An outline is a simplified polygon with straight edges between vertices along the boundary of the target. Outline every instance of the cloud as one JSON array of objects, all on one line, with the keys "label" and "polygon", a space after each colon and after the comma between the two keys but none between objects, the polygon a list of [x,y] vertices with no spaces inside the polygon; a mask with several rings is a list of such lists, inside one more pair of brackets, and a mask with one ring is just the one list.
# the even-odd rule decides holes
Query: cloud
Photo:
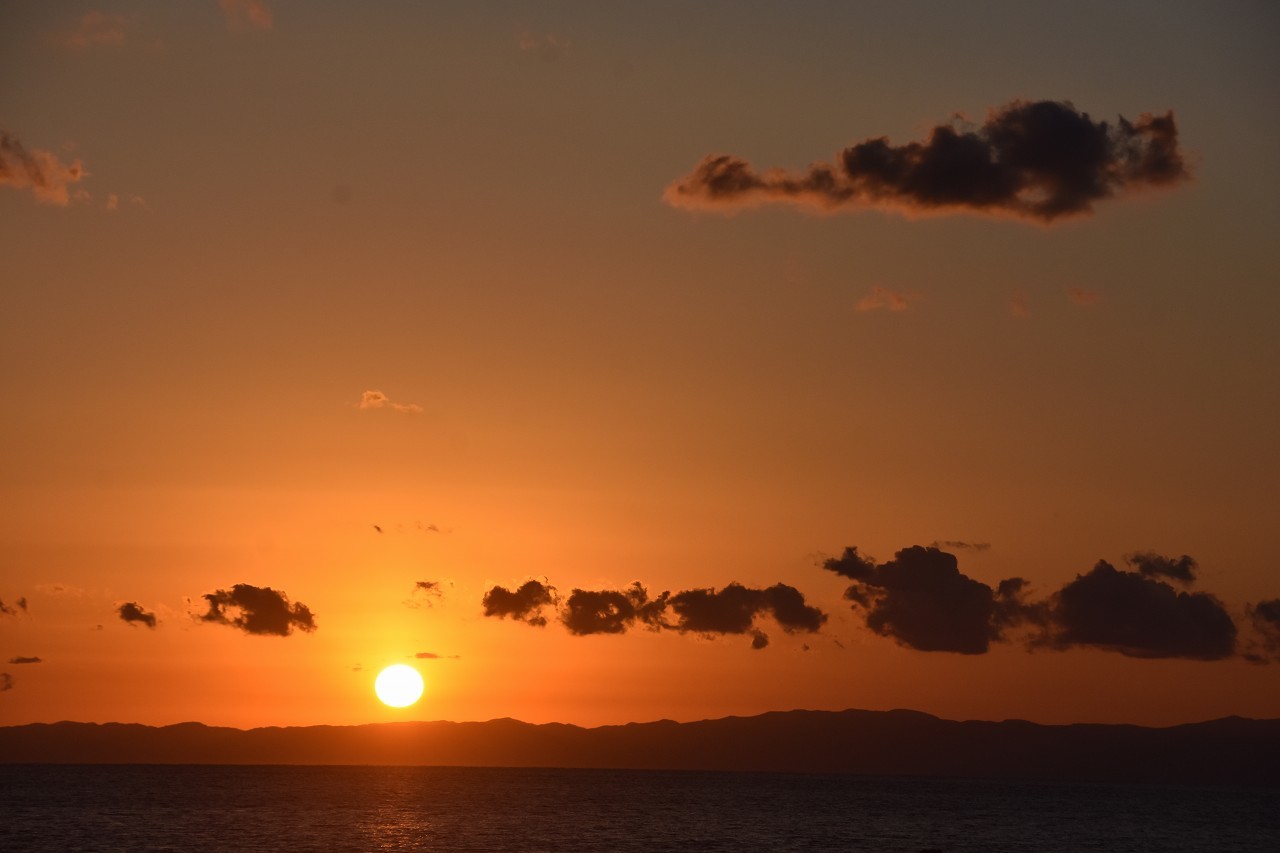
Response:
[{"label": "cloud", "polygon": [[[1089,573],[1079,576],[1056,593],[1051,602],[1052,642],[1055,647],[1090,646],[1117,652],[1127,656],[1149,658],[1182,658],[1212,660],[1230,657],[1234,654],[1237,629],[1223,605],[1211,594],[1181,592],[1143,572],[1124,572],[1101,559]],[[1158,558],[1175,567],[1180,562]]]},{"label": "cloud", "polygon": [[1254,605],[1248,606],[1246,610],[1253,627],[1259,638],[1261,651],[1253,651],[1245,656],[1253,662],[1264,662],[1267,658],[1280,662],[1280,598],[1261,601]]},{"label": "cloud", "polygon": [[1025,291],[1018,289],[1010,296],[1009,303],[1009,309],[1011,314],[1016,317],[1027,317],[1031,315],[1031,311],[1028,297]]},{"label": "cloud", "polygon": [[1071,301],[1077,305],[1084,307],[1092,306],[1099,302],[1102,297],[1099,292],[1084,288],[1076,287],[1066,289],[1066,294]]},{"label": "cloud", "polygon": [[140,605],[134,602],[127,602],[120,605],[117,612],[120,618],[128,624],[141,623],[152,629],[156,628],[157,620],[156,615],[143,609]]},{"label": "cloud", "polygon": [[28,612],[28,605],[25,597],[20,597],[15,602],[13,606],[7,606],[1,598],[0,601],[0,616],[5,616],[16,617]]},{"label": "cloud", "polygon": [[509,618],[539,627],[547,625],[547,619],[542,613],[543,607],[555,605],[556,599],[554,587],[542,583],[536,580],[529,580],[513,592],[501,586],[495,586],[485,593],[482,600],[484,615],[502,618]]},{"label": "cloud", "polygon": [[911,302],[918,301],[921,297],[914,294],[904,294],[892,291],[877,284],[869,294],[862,297],[854,308],[859,312],[867,312],[884,309],[894,312],[902,312],[908,310]]},{"label": "cloud", "polygon": [[15,665],[34,664],[38,664],[44,662],[43,659],[37,656],[15,656],[17,657],[10,658],[8,662]]},{"label": "cloud", "polygon": [[662,627],[669,593],[665,592],[651,601],[645,586],[635,581],[627,590],[586,590],[574,588],[566,601],[561,621],[572,634],[581,635],[604,633],[611,634],[623,633],[637,621],[655,630]]},{"label": "cloud", "polygon": [[1138,571],[1120,571],[1104,560],[1045,599],[1029,600],[1027,580],[1014,577],[1002,581],[994,588],[960,573],[955,556],[936,548],[915,546],[897,552],[894,560],[879,565],[849,547],[841,557],[825,561],[824,568],[856,581],[844,593],[872,630],[916,650],[982,654],[996,641],[1011,641],[1011,632],[1026,631],[1026,645],[1063,650],[1084,645],[1135,657],[1215,660],[1235,654],[1236,626],[1222,604],[1211,594],[1180,592],[1163,579],[1192,583],[1197,562],[1186,554],[1176,559],[1141,551],[1126,558]]},{"label": "cloud", "polygon": [[54,153],[41,150],[28,151],[17,138],[4,131],[0,131],[0,186],[9,186],[19,190],[29,189],[38,201],[59,206],[67,206],[71,200],[69,185],[79,182],[88,174],[79,159],[70,164],[63,163]]},{"label": "cloud", "polygon": [[199,618],[204,621],[220,623],[242,630],[249,634],[287,636],[295,629],[309,633],[316,629],[314,616],[308,607],[301,603],[291,604],[286,595],[269,587],[258,587],[247,584],[235,584],[231,590],[220,589],[202,596],[208,603],[208,611]]},{"label": "cloud", "polygon": [[517,39],[517,45],[522,52],[536,55],[546,62],[556,62],[569,46],[568,42],[552,34],[537,35],[529,31],[523,31]]},{"label": "cloud", "polygon": [[987,542],[970,542],[958,540],[935,540],[927,547],[941,549],[966,549],[978,552],[983,552],[991,549],[991,544]]},{"label": "cloud", "polygon": [[[879,565],[858,553],[856,547],[846,548],[842,557],[825,560],[823,567],[856,582],[845,591],[845,598],[864,614],[866,625],[876,633],[918,650],[979,654],[987,652],[992,641],[1000,638],[1002,624],[1013,620],[1005,616],[997,617],[1001,604],[991,587],[960,573],[956,556],[933,547],[912,546],[897,552],[894,559]],[[1005,588],[1011,603],[1022,589],[1022,583],[1010,582]]]},{"label": "cloud", "polygon": [[753,649],[765,648],[769,638],[754,624],[757,617],[769,615],[788,633],[800,631],[817,632],[829,617],[819,609],[806,604],[803,594],[793,587],[780,583],[764,589],[751,588],[732,582],[719,591],[712,588],[686,590],[671,596],[668,603],[678,618],[670,627],[681,632],[692,632],[702,634],[751,634]]},{"label": "cloud", "polygon": [[112,193],[108,195],[104,205],[106,210],[112,212],[118,210],[119,204],[119,198],[117,194]]},{"label": "cloud", "polygon": [[1190,178],[1178,142],[1173,112],[1162,115],[1141,114],[1133,123],[1119,116],[1117,123],[1096,122],[1066,101],[1016,101],[990,111],[979,128],[957,118],[933,128],[926,141],[895,146],[885,137],[867,139],[841,151],[835,164],[816,163],[800,174],[775,169],[759,172],[743,159],[730,155],[709,155],[691,173],[667,186],[663,199],[675,207],[724,211],[771,203],[787,203],[828,212],[878,206],[911,213],[963,213],[1012,216],[1048,224],[1062,217],[1092,213],[1094,203],[1142,187],[1172,185]]},{"label": "cloud", "polygon": [[460,656],[456,655],[451,655],[447,656],[432,652],[418,652],[413,657],[417,659],[421,659],[440,660],[445,659],[454,660],[459,659]]},{"label": "cloud", "polygon": [[388,408],[401,413],[421,413],[424,409],[419,405],[411,403],[405,404],[392,402],[386,394],[378,390],[363,391],[358,408],[362,410]]},{"label": "cloud", "polygon": [[125,19],[123,15],[109,14],[97,10],[87,12],[76,19],[74,24],[66,30],[52,35],[49,39],[54,45],[73,50],[83,50],[96,46],[121,44],[125,38]]},{"label": "cloud", "polygon": [[0,674],[0,692],[7,692],[13,688],[14,681],[10,673],[5,672]]},{"label": "cloud", "polygon": [[1176,559],[1165,557],[1152,552],[1136,552],[1126,556],[1124,561],[1138,570],[1143,577],[1168,578],[1189,584],[1194,582],[1198,564],[1193,558],[1185,554]]},{"label": "cloud", "polygon": [[272,29],[274,21],[273,13],[267,5],[260,0],[219,0],[222,11],[229,27],[234,30],[254,29],[264,31]]}]

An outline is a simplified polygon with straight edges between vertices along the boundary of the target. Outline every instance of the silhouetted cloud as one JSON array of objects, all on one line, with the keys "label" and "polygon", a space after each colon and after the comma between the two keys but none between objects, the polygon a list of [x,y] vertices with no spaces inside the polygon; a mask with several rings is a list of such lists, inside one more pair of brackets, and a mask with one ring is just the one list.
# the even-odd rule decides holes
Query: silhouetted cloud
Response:
[{"label": "silhouetted cloud", "polygon": [[936,548],[915,546],[899,551],[892,561],[879,565],[849,547],[841,557],[825,560],[824,568],[856,581],[844,594],[864,615],[868,628],[914,649],[981,654],[1019,628],[1029,632],[1028,646],[1061,649],[1085,645],[1136,657],[1161,658],[1222,659],[1235,653],[1236,626],[1221,603],[1211,594],[1180,592],[1161,579],[1169,577],[1187,584],[1195,579],[1196,561],[1187,555],[1175,559],[1148,552],[1133,553],[1128,560],[1138,571],[1119,571],[1104,560],[1045,599],[1029,600],[1027,580],[1016,577],[1002,580],[995,589],[960,573],[955,556]]},{"label": "silhouetted cloud", "polygon": [[30,190],[38,201],[66,207],[71,201],[70,185],[79,182],[87,174],[79,159],[70,164],[63,163],[54,153],[41,150],[28,151],[17,138],[0,129],[0,186],[9,186],[19,190]]},{"label": "silhouetted cloud", "polygon": [[987,542],[970,542],[958,540],[936,540],[927,547],[941,549],[957,549],[972,550],[977,552],[981,552],[991,549],[991,544]]},{"label": "silhouetted cloud", "polygon": [[1168,558],[1152,552],[1136,552],[1125,556],[1125,562],[1137,569],[1143,577],[1168,578],[1189,584],[1194,582],[1198,565],[1192,557],[1184,555],[1176,559]]},{"label": "silhouetted cloud", "polygon": [[754,624],[758,616],[771,615],[783,630],[791,634],[797,631],[817,632],[827,620],[827,615],[817,608],[806,604],[803,594],[793,587],[780,583],[764,589],[752,588],[733,582],[718,591],[713,588],[687,590],[672,595],[669,600],[671,609],[679,619],[669,627],[679,631],[703,634],[752,634],[752,648],[759,649],[768,644],[767,635]]},{"label": "silhouetted cloud", "polygon": [[1121,571],[1105,561],[1099,561],[1089,573],[1079,576],[1056,593],[1051,601],[1052,643],[1059,648],[1080,645],[1115,651],[1130,657],[1160,658],[1223,659],[1234,654],[1237,628],[1221,603],[1211,594],[1180,592],[1169,585],[1139,573]]},{"label": "silhouetted cloud", "polygon": [[274,20],[273,13],[267,5],[260,0],[218,0],[229,27],[233,29],[245,29],[270,30],[273,26]]},{"label": "silhouetted cloud", "polygon": [[363,391],[357,408],[365,410],[388,408],[401,413],[412,414],[422,413],[423,409],[421,405],[410,403],[394,403],[384,392],[377,390]]},{"label": "silhouetted cloud", "polygon": [[1280,598],[1264,600],[1247,607],[1246,611],[1259,638],[1261,652],[1253,651],[1245,656],[1255,662],[1264,662],[1267,658],[1280,662]]},{"label": "silhouetted cloud", "polygon": [[156,628],[157,620],[156,615],[143,609],[140,605],[134,602],[127,602],[120,605],[117,611],[120,618],[128,624],[141,623],[152,629]]},{"label": "silhouetted cloud", "polygon": [[220,589],[202,596],[208,603],[208,611],[200,617],[204,621],[220,623],[242,630],[249,634],[287,636],[295,629],[310,633],[316,629],[314,616],[308,607],[301,603],[291,604],[286,595],[269,587],[259,587],[247,584],[236,584],[230,590]]},{"label": "silhouetted cloud", "polygon": [[15,602],[13,606],[6,605],[3,600],[0,600],[0,616],[5,616],[16,617],[27,612],[28,608],[26,597],[20,597]]},{"label": "silhouetted cloud", "polygon": [[13,688],[14,681],[10,673],[5,672],[0,674],[0,692],[7,692]]},{"label": "silhouetted cloud", "polygon": [[[955,556],[933,547],[912,546],[898,551],[893,560],[877,565],[857,552],[856,547],[846,548],[842,557],[825,560],[824,568],[856,581],[845,591],[845,598],[864,614],[867,626],[873,631],[917,650],[984,654],[992,641],[1001,638],[1001,625],[1013,621],[1012,615],[1001,615],[997,621],[998,603],[992,588],[961,573]],[[1021,582],[1008,582],[1009,601],[1015,604],[1022,587]]]},{"label": "silhouetted cloud", "polygon": [[561,620],[571,633],[579,635],[602,633],[623,633],[637,621],[653,629],[661,628],[670,593],[664,592],[655,599],[650,599],[644,586],[635,581],[627,590],[586,590],[574,588],[566,601]]},{"label": "silhouetted cloud", "polygon": [[547,619],[542,613],[543,607],[555,605],[555,588],[535,580],[529,580],[513,592],[501,586],[495,586],[485,593],[482,602],[485,616],[509,618],[539,627],[547,625]]},{"label": "silhouetted cloud", "polygon": [[121,44],[125,38],[125,17],[118,14],[109,14],[95,10],[85,13],[77,18],[73,24],[64,30],[53,34],[49,39],[54,45],[73,50],[82,50],[96,46]]},{"label": "silhouetted cloud", "polygon": [[1016,101],[991,111],[980,128],[958,119],[933,128],[926,141],[894,146],[885,137],[868,139],[841,151],[835,164],[817,163],[798,174],[775,169],[761,172],[742,159],[729,155],[709,155],[688,175],[667,186],[664,197],[669,204],[684,208],[725,210],[779,201],[829,211],[874,206],[892,208],[912,213],[955,212],[1009,215],[1049,223],[1063,216],[1089,214],[1095,202],[1141,187],[1171,185],[1189,178],[1178,143],[1173,112],[1162,115],[1141,114],[1133,123],[1119,116],[1117,123],[1096,122],[1067,101]]},{"label": "silhouetted cloud", "polygon": [[442,660],[446,659],[453,660],[459,659],[459,655],[449,655],[447,656],[432,652],[418,652],[413,657],[417,659]]},{"label": "silhouetted cloud", "polygon": [[38,664],[43,662],[43,659],[37,656],[15,656],[17,657],[10,658],[8,662],[15,665],[32,664]]},{"label": "silhouetted cloud", "polygon": [[895,292],[876,284],[870,293],[861,298],[855,306],[855,310],[862,313],[884,309],[894,312],[902,312],[908,310],[911,302],[918,301],[921,297],[914,294],[906,294]]}]

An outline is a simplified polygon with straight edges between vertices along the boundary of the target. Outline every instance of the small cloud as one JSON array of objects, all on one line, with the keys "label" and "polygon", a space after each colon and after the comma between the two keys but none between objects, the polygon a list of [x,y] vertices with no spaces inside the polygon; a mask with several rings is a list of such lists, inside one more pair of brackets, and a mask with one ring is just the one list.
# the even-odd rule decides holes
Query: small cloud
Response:
[{"label": "small cloud", "polygon": [[88,174],[79,159],[69,164],[64,163],[52,152],[40,150],[28,151],[17,138],[4,131],[0,131],[0,186],[9,186],[19,190],[30,190],[38,201],[59,206],[68,206],[72,201],[71,185],[81,180]]},{"label": "small cloud", "polygon": [[35,587],[36,591],[49,596],[58,596],[81,597],[85,595],[85,589],[64,583],[50,583],[48,584],[37,584]]},{"label": "small cloud", "polygon": [[1096,291],[1084,288],[1076,287],[1066,289],[1067,296],[1074,304],[1084,307],[1090,307],[1098,303],[1102,299],[1102,294]]},{"label": "small cloud", "polygon": [[130,204],[141,208],[148,211],[151,209],[149,204],[143,197],[136,195],[131,195],[129,199]]},{"label": "small cloud", "polygon": [[1280,662],[1280,598],[1261,601],[1254,605],[1248,606],[1246,610],[1252,625],[1259,638],[1257,645],[1261,648],[1245,656],[1253,662],[1264,662],[1268,659]]},{"label": "small cloud", "polygon": [[485,616],[511,619],[525,622],[530,625],[541,627],[547,625],[547,618],[541,613],[546,606],[554,606],[556,601],[555,588],[535,580],[529,580],[513,592],[501,586],[495,586],[485,593],[482,600]]},{"label": "small cloud", "polygon": [[1125,562],[1137,569],[1142,576],[1147,577],[1172,579],[1188,584],[1193,583],[1198,566],[1196,560],[1185,554],[1178,558],[1168,558],[1152,552],[1136,552],[1125,556]]},{"label": "small cloud", "polygon": [[526,30],[517,38],[517,45],[522,52],[536,55],[545,62],[556,62],[569,46],[568,42],[552,34],[538,35]]},{"label": "small cloud", "polygon": [[[415,582],[410,599],[405,601],[405,605],[411,608],[432,607],[435,601],[442,600],[444,596],[444,581],[423,580]],[[448,582],[451,587],[452,582]]]},{"label": "small cloud", "polygon": [[447,656],[432,652],[420,652],[412,656],[416,659],[437,660],[455,660],[460,659],[460,655],[449,655]]},{"label": "small cloud", "polygon": [[235,31],[250,29],[265,31],[273,28],[274,18],[271,9],[261,0],[218,0],[229,28]]},{"label": "small cloud", "polygon": [[1025,291],[1020,289],[1014,291],[1009,300],[1009,309],[1011,314],[1016,317],[1027,317],[1031,315],[1029,299]]},{"label": "small cloud", "polygon": [[132,624],[140,623],[151,629],[156,628],[157,618],[153,612],[148,612],[135,602],[127,602],[119,605],[117,612],[120,618],[127,623]]},{"label": "small cloud", "polygon": [[817,632],[828,618],[820,609],[806,605],[803,594],[793,587],[780,583],[765,589],[752,588],[733,582],[718,591],[713,588],[685,590],[670,597],[670,606],[679,619],[672,627],[678,631],[705,634],[733,634],[758,633],[753,623],[757,616],[771,615],[787,633],[798,631]]},{"label": "small cloud", "polygon": [[859,312],[867,312],[884,309],[894,312],[908,311],[910,303],[921,300],[920,295],[899,293],[880,286],[876,285],[871,292],[860,299],[854,309]]},{"label": "small cloud", "polygon": [[928,547],[940,549],[965,549],[980,552],[986,551],[991,548],[991,544],[987,542],[970,542],[958,540],[936,540]]},{"label": "small cloud", "polygon": [[258,587],[248,584],[236,584],[230,590],[220,589],[202,596],[208,604],[208,611],[199,617],[203,621],[219,623],[256,635],[289,636],[295,628],[304,632],[313,632],[316,628],[314,616],[308,607],[301,603],[291,604],[286,594],[267,587]]},{"label": "small cloud", "polygon": [[[766,633],[757,629],[752,632],[752,637],[751,648],[754,650],[760,650],[766,648],[769,643],[769,639]],[[807,644],[803,649],[808,650]]]},{"label": "small cloud", "polygon": [[107,211],[111,211],[113,212],[117,210],[119,206],[119,198],[117,194],[108,194],[104,207]]},{"label": "small cloud", "polygon": [[989,111],[985,122],[977,127],[958,116],[931,129],[926,140],[894,145],[885,136],[868,138],[839,152],[834,163],[816,163],[798,174],[778,169],[759,170],[736,155],[707,155],[692,172],[667,186],[663,197],[670,206],[726,212],[770,203],[784,203],[825,212],[850,211],[872,207],[895,210],[910,215],[952,213],[1009,216],[1048,225],[1061,218],[1092,214],[1094,203],[1143,188],[1175,185],[1190,178],[1179,145],[1174,113],[1140,115],[1136,120],[1096,121],[1066,101],[1016,101]]},{"label": "small cloud", "polygon": [[0,674],[0,692],[7,692],[13,688],[14,681],[10,673],[5,672]]},{"label": "small cloud", "polygon": [[80,16],[68,29],[50,35],[50,42],[59,47],[74,50],[83,50],[96,46],[122,44],[125,38],[125,17],[117,14],[107,14],[100,11],[90,11]]},{"label": "small cloud", "polygon": [[43,659],[37,656],[15,656],[17,657],[10,658],[8,662],[15,665],[34,664],[38,664],[43,662]]},{"label": "small cloud", "polygon": [[358,408],[364,410],[388,408],[398,412],[414,414],[423,412],[423,408],[419,405],[411,403],[394,403],[384,392],[377,390],[369,390],[362,393]]},{"label": "small cloud", "polygon": [[356,664],[350,669],[354,672],[358,672],[363,670],[362,664]]},{"label": "small cloud", "polygon": [[626,590],[587,590],[575,588],[566,601],[561,620],[570,633],[577,635],[623,633],[637,621],[654,629],[664,626],[663,617],[669,596],[666,591],[651,601],[645,588],[640,582],[635,582]]},{"label": "small cloud", "polygon": [[15,618],[28,612],[28,606],[26,597],[19,597],[12,606],[6,605],[2,599],[0,599],[0,617],[8,616]]}]

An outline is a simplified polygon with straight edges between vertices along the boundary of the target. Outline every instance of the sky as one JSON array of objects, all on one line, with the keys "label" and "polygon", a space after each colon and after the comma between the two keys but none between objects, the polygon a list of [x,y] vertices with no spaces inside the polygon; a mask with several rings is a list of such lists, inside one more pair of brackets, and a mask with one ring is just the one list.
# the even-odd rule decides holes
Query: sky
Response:
[{"label": "sky", "polygon": [[[950,718],[1167,725],[1226,716],[1280,717],[1280,574],[1273,551],[1280,498],[1280,255],[1280,113],[1280,9],[1271,3],[794,3],[26,2],[0,4],[0,500],[0,725],[72,720],[260,726],[511,718],[593,725],[809,709],[910,708]],[[423,672],[425,696],[404,710],[382,706],[371,689],[378,670],[405,661]]]}]

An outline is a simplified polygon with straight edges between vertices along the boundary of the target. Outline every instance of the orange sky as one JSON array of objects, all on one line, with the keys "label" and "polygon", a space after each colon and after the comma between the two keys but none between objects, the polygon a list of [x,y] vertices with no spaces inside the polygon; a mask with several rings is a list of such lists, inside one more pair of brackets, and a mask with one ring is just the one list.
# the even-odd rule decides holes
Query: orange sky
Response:
[{"label": "orange sky", "polygon": [[[1193,3],[1030,9],[1012,1],[963,10],[932,4],[791,4],[776,8],[419,3],[203,2],[4,3],[0,16],[0,387],[5,397],[0,472],[0,724],[63,720],[272,725],[501,717],[592,724],[709,717],[795,708],[914,708],[947,717],[1168,724],[1227,715],[1279,717],[1280,582],[1271,550],[1280,491],[1276,227],[1280,15],[1267,3],[1241,4],[1230,17]],[[970,167],[937,184],[851,168],[856,144],[882,137],[917,159],[941,126],[1014,157],[998,140],[1049,119],[1118,136],[1121,115],[1138,127],[1061,218],[1037,206],[1084,182],[1041,179],[1002,197]],[[563,620],[573,591],[624,591],[633,582],[672,596],[658,621],[630,620],[622,633],[572,634]],[[235,585],[271,590],[310,615],[282,636],[246,630]],[[484,611],[485,593],[535,580],[556,589],[542,626]],[[377,669],[407,659],[423,671],[428,691],[415,707],[388,710],[372,694]],[[973,614],[948,594],[978,596],[987,651],[924,650],[919,640]],[[747,627],[721,631],[687,591],[747,588]],[[1142,113],[1176,118],[1178,169],[1158,168]],[[717,154],[735,158],[753,184],[719,196],[699,166]],[[909,583],[894,553],[935,544],[959,563],[933,562]],[[781,583],[826,617],[813,632],[778,609]],[[875,561],[843,575],[822,566],[852,545]],[[827,163],[835,190],[787,189]],[[1187,578],[1138,556],[1193,557]],[[1001,580],[1025,579],[1017,609],[998,595]]]}]

